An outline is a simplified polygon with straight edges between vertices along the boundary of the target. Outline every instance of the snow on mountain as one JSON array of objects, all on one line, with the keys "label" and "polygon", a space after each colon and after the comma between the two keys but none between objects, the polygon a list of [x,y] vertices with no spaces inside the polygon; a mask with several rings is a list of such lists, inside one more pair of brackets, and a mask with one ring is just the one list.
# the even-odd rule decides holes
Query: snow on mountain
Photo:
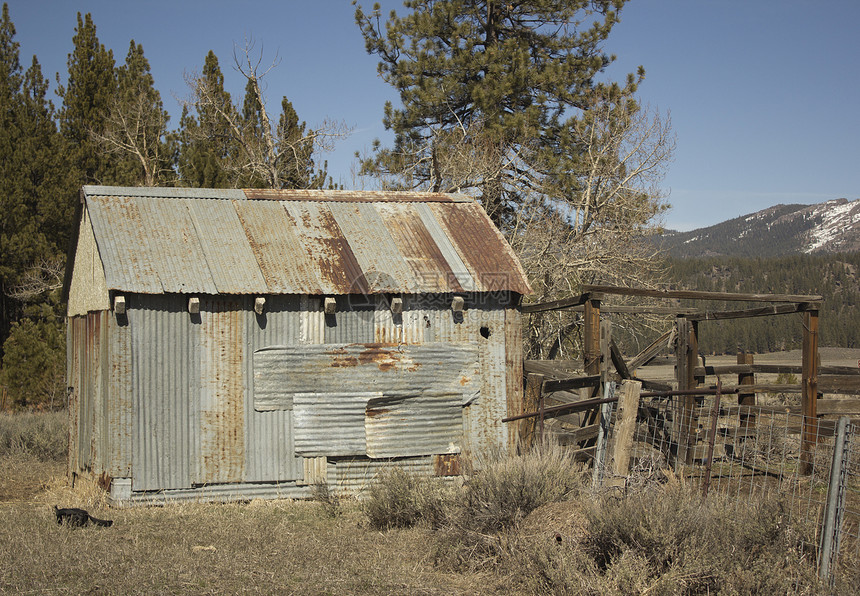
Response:
[{"label": "snow on mountain", "polygon": [[663,249],[673,256],[680,257],[735,256],[759,256],[766,257],[802,253],[835,252],[848,252],[860,250],[860,199],[852,200],[841,198],[813,205],[778,205],[708,227],[686,232],[667,231],[659,241]]}]

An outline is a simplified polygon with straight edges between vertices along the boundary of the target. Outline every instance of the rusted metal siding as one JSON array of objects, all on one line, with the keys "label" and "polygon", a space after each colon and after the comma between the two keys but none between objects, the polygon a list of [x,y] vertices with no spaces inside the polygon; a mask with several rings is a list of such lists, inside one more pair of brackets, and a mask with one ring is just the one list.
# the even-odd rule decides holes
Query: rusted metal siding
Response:
[{"label": "rusted metal siding", "polygon": [[433,456],[424,456],[391,460],[387,459],[378,460],[362,458],[347,458],[330,461],[327,478],[329,485],[337,496],[354,495],[368,489],[384,472],[393,468],[399,468],[413,475],[420,476],[430,476],[434,474],[434,467]]},{"label": "rusted metal siding", "polygon": [[337,296],[336,300],[338,308],[336,313],[332,315],[324,315],[324,343],[329,344],[358,343],[370,343],[374,341],[375,335],[374,331],[376,303],[375,297],[367,297],[360,295],[352,296]]},{"label": "rusted metal siding", "polygon": [[198,353],[201,343],[199,322],[193,323],[187,309],[187,299],[178,295],[142,296],[133,294],[129,299],[128,318],[132,337],[134,406],[133,463],[132,489],[136,491],[191,488],[192,482],[202,480],[198,467],[200,454],[198,448],[200,369]]},{"label": "rusted metal siding", "polygon": [[296,394],[338,394],[353,386],[359,392],[380,392],[385,395],[412,395],[426,393],[456,393],[473,398],[480,386],[477,345],[471,344],[458,345],[444,344],[429,344],[406,346],[371,344],[329,344],[274,347],[255,352],[255,377],[259,378],[257,367],[264,368],[268,387],[282,387],[280,391],[269,390],[263,395],[255,395],[256,410],[290,409]]},{"label": "rusted metal siding", "polygon": [[257,350],[280,345],[293,345],[299,343],[301,325],[302,299],[297,296],[268,296],[264,313],[260,316],[253,312],[250,297],[245,310],[246,349],[245,364],[246,391],[245,396],[245,482],[274,482],[300,480],[303,476],[303,460],[295,455],[293,420],[290,411],[278,410],[263,413],[254,409],[255,384],[253,355]]},{"label": "rusted metal siding", "polygon": [[462,394],[425,394],[403,396],[385,396],[369,399],[364,422],[366,438],[366,454],[372,458],[385,458],[461,452],[463,436],[463,409],[466,401]]},{"label": "rusted metal siding", "polygon": [[294,421],[296,453],[306,457],[363,455],[367,448],[365,433],[365,411],[368,400],[374,397],[380,397],[381,393],[359,391],[360,385],[353,389],[345,387],[343,391],[322,394],[316,393],[296,393],[292,395],[292,409]]},{"label": "rusted metal siding", "polygon": [[109,362],[107,399],[106,432],[107,441],[104,449],[108,456],[104,471],[113,478],[131,476],[132,462],[133,407],[131,331],[126,317],[117,317],[111,312],[106,312],[107,344],[109,348]]},{"label": "rusted metal siding", "polygon": [[239,482],[243,480],[245,459],[244,380],[243,352],[244,348],[242,300],[235,298],[212,297],[201,301],[200,350],[201,361],[200,370],[199,421],[200,458],[197,483],[218,483]]}]

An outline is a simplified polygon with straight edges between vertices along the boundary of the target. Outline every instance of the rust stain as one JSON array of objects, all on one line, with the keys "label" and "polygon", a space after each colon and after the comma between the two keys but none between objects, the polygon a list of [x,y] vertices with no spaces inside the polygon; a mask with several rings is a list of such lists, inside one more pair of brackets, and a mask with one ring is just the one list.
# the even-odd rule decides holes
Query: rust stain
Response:
[{"label": "rust stain", "polygon": [[435,205],[430,207],[458,249],[458,253],[481,284],[483,291],[500,291],[509,290],[522,294],[531,294],[531,288],[512,250],[478,204],[459,204],[440,209]]},{"label": "rust stain", "polygon": [[458,454],[442,454],[433,456],[434,464],[434,474],[437,476],[456,476],[461,474],[460,455]]},{"label": "rust stain", "polygon": [[380,216],[401,254],[413,271],[414,277],[426,285],[432,283],[438,291],[448,291],[459,292],[463,290],[445,257],[424,224],[416,209],[412,206],[394,211],[379,209]]},{"label": "rust stain", "polygon": [[391,411],[389,409],[379,408],[366,408],[366,416],[373,418],[383,415]]},{"label": "rust stain", "polygon": [[331,359],[331,367],[335,368],[348,367],[355,367],[359,365],[359,359],[353,356],[343,356]]},{"label": "rust stain", "polygon": [[459,381],[460,385],[464,386],[470,383],[471,381],[471,377],[463,376],[462,376]]}]

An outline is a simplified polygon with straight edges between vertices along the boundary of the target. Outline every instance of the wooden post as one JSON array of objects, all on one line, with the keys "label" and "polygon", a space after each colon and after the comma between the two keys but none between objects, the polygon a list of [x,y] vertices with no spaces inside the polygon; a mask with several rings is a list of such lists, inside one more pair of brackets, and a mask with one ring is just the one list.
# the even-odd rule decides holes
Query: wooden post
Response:
[{"label": "wooden post", "polygon": [[[697,363],[698,349],[697,325],[680,316],[677,320],[676,371],[676,378],[679,390],[689,390],[695,387],[694,367]],[[694,396],[680,396],[676,398],[676,414],[679,419],[675,425],[677,440],[677,463],[682,462],[691,465],[694,452],[693,446],[696,436],[694,414],[695,400]]]},{"label": "wooden post", "polygon": [[584,308],[584,369],[586,375],[598,375],[600,371],[600,298],[591,295],[585,303]]},{"label": "wooden post", "polygon": [[[743,406],[754,406],[756,403],[756,396],[755,392],[751,392],[739,390],[738,397],[738,405]],[[741,427],[745,429],[755,427],[755,414],[741,411],[739,418]],[[738,385],[755,385],[755,373],[738,373]],[[737,355],[737,364],[742,365],[754,365],[754,355],[739,351]]]},{"label": "wooden post", "polygon": [[622,478],[627,476],[629,471],[630,458],[637,415],[641,388],[641,381],[623,380],[618,401],[613,458],[613,473],[616,478]]},{"label": "wooden post", "polygon": [[800,472],[807,475],[813,473],[814,451],[818,438],[817,400],[818,380],[818,310],[804,311],[803,322],[802,361],[802,415],[803,413],[801,444],[801,463]]},{"label": "wooden post", "polygon": [[[538,411],[542,400],[542,392],[544,376],[536,373],[530,373],[527,375],[526,386],[521,414]],[[537,421],[535,417],[522,419],[519,424],[519,429],[521,449],[525,450],[531,447],[534,443],[535,434]]]}]

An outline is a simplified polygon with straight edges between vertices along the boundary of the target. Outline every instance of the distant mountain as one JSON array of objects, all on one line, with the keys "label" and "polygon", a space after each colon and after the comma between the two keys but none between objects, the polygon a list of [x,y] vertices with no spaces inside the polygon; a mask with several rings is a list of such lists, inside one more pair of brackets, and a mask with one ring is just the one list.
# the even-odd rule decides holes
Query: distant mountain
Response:
[{"label": "distant mountain", "polygon": [[813,205],[779,205],[708,227],[686,232],[668,230],[656,240],[670,256],[679,258],[732,256],[747,257],[772,257],[799,254],[848,252],[860,250],[860,199],[851,201],[841,198]]}]

